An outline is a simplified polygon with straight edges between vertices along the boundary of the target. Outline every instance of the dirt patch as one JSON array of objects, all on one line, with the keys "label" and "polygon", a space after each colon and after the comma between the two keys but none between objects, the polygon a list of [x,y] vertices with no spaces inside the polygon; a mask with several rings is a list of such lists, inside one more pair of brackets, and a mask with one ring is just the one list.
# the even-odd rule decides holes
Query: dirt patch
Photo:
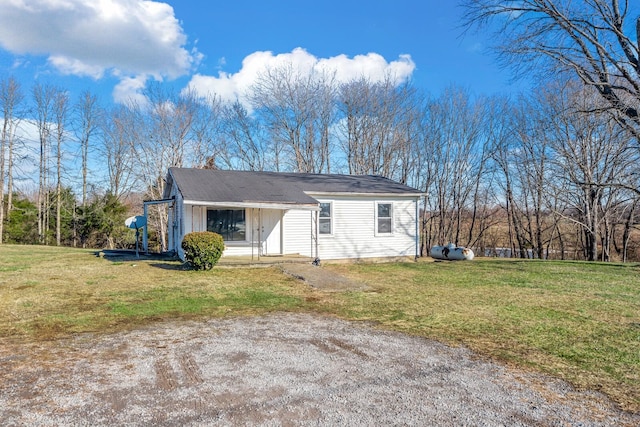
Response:
[{"label": "dirt patch", "polygon": [[323,291],[334,292],[357,290],[369,290],[370,288],[366,284],[352,280],[346,277],[313,264],[300,263],[298,264],[284,264],[280,267],[284,273],[303,281],[312,287]]},{"label": "dirt patch", "polygon": [[4,426],[93,425],[167,426],[212,425],[504,425],[516,426],[543,425],[640,426],[640,417],[616,410],[606,398],[596,393],[575,391],[566,383],[543,376],[513,370],[480,360],[464,348],[452,348],[433,341],[375,329],[366,325],[319,316],[300,314],[275,314],[264,317],[238,318],[197,322],[167,322],[124,333],[97,336],[86,334],[70,339],[29,345],[0,342],[0,418]]}]

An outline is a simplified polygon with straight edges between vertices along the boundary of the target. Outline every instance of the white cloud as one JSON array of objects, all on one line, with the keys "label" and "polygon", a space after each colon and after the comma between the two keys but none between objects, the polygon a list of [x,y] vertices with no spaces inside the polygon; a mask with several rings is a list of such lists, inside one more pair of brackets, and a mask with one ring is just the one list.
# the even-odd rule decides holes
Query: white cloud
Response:
[{"label": "white cloud", "polygon": [[386,75],[400,83],[409,78],[415,69],[415,64],[409,55],[401,55],[398,60],[389,63],[380,55],[376,53],[370,53],[366,55],[357,55],[353,59],[349,58],[345,55],[341,55],[326,59],[322,59],[318,61],[318,66],[330,71],[335,70],[337,79],[342,82],[346,82],[352,80],[357,79],[363,76],[368,78],[373,82],[385,80]]},{"label": "white cloud", "polygon": [[117,75],[152,75],[159,79],[165,77],[174,78],[188,73],[201,57],[197,50],[188,51],[185,47],[187,40],[171,6],[161,2],[140,0],[39,0],[0,0],[0,47],[16,54],[47,55],[49,64],[62,73],[100,78],[108,71]]},{"label": "white cloud", "polygon": [[292,66],[303,73],[319,71],[335,72],[336,79],[340,82],[346,82],[363,77],[375,82],[390,78],[399,83],[406,81],[412,74],[415,69],[415,64],[409,55],[401,55],[397,60],[389,62],[383,57],[376,53],[370,53],[366,55],[358,55],[352,58],[345,55],[340,55],[328,58],[318,58],[301,48],[296,48],[292,52],[274,55],[271,51],[261,51],[255,52],[245,58],[242,63],[242,67],[235,75],[220,71],[217,77],[198,74],[194,75],[189,83],[188,87],[203,96],[214,94],[227,101],[242,100],[256,81],[260,74],[271,68],[285,65]]},{"label": "white cloud", "polygon": [[115,87],[113,91],[114,102],[125,104],[131,102],[140,106],[146,105],[147,101],[146,97],[142,93],[146,85],[147,77],[148,76],[141,75],[134,77],[124,77]]},{"label": "white cloud", "polygon": [[87,76],[96,79],[100,79],[104,74],[104,68],[98,65],[94,66],[88,64],[78,59],[53,55],[49,57],[48,62],[62,73],[68,75]]}]

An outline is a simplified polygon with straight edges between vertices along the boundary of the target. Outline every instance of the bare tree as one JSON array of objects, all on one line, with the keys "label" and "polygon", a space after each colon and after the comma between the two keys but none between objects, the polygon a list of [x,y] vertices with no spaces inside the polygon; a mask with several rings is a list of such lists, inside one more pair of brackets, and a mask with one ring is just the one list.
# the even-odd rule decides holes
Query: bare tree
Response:
[{"label": "bare tree", "polygon": [[[478,132],[478,141],[473,144],[478,147],[471,151],[482,156],[476,159],[477,169],[470,168],[463,180],[469,180],[468,185],[471,189],[469,207],[470,216],[468,228],[467,246],[475,247],[482,254],[491,254],[508,247],[513,255],[519,252],[515,249],[521,246],[519,218],[514,214],[515,207],[517,174],[513,170],[511,155],[515,144],[513,132],[514,111],[513,104],[509,99],[500,97],[477,99],[475,108],[483,119],[468,119],[477,122]],[[504,230],[501,226],[505,219],[507,223],[507,233],[489,232],[493,228]],[[462,110],[468,115],[469,106]],[[438,170],[438,165],[432,167]],[[447,189],[440,189],[441,193]]]},{"label": "bare tree", "polygon": [[517,163],[512,154],[520,149],[513,133],[513,128],[510,124],[494,130],[492,134],[492,151],[491,158],[495,165],[501,177],[498,181],[498,186],[502,188],[503,197],[500,199],[503,205],[503,208],[506,213],[507,225],[508,248],[512,257],[518,256],[525,257],[527,253],[527,246],[523,231],[522,218],[519,211],[518,194],[523,194],[518,189],[518,172],[514,170]]},{"label": "bare tree", "polygon": [[583,84],[596,90],[604,101],[597,108],[609,110],[636,138],[640,137],[640,116],[638,108],[640,97],[640,16],[636,3],[624,0],[463,0],[466,11],[466,22],[469,27],[478,26],[484,29],[494,24],[495,40],[502,41],[497,47],[501,59],[514,66],[518,72],[523,73],[538,69],[565,72],[579,79]]},{"label": "bare tree", "polygon": [[213,95],[200,99],[196,106],[195,115],[192,126],[191,134],[193,157],[190,161],[193,167],[203,167],[216,168],[220,157],[222,156],[223,148],[220,143],[219,138],[222,119],[221,118],[223,106],[219,97]]},{"label": "bare tree", "polygon": [[[307,72],[300,71],[291,64],[286,64],[279,67],[269,69],[261,75],[251,89],[250,101],[253,108],[270,130],[276,152],[286,154],[287,158],[282,160],[288,164],[290,169],[300,172],[330,172],[329,143],[329,130],[333,119],[335,83],[333,75],[314,70]],[[277,171],[282,167],[279,156],[277,156],[274,167]]]},{"label": "bare tree", "polygon": [[[596,99],[589,89],[579,90],[570,85],[552,89],[547,106],[547,118],[548,134],[553,152],[554,182],[549,182],[549,187],[571,207],[574,214],[564,216],[580,226],[582,232],[583,255],[588,260],[598,260],[600,248],[600,259],[608,261],[610,257],[613,217],[619,206],[630,199],[623,193],[628,189],[617,186],[617,182],[637,183],[638,150],[632,147],[630,136],[626,129],[622,129],[618,122],[603,114],[584,112],[599,110],[600,98]],[[555,186],[556,182],[562,187],[562,193]]]},{"label": "bare tree", "polygon": [[550,199],[554,198],[556,194],[546,191],[549,181],[553,182],[554,178],[550,173],[549,142],[544,132],[546,120],[537,113],[536,104],[532,103],[527,100],[521,100],[517,114],[514,130],[520,150],[514,153],[514,162],[521,182],[522,196],[523,231],[526,232],[527,240],[532,251],[531,256],[540,259],[548,257],[544,250],[550,235],[547,222],[548,212],[545,208],[551,205]]},{"label": "bare tree", "polygon": [[[12,208],[13,178],[14,148],[17,127],[19,122],[19,117],[17,117],[18,109],[23,99],[20,85],[15,78],[11,77],[0,81],[0,110],[2,114],[2,132],[0,136],[0,244],[2,244],[5,218],[9,220]],[[5,176],[7,185],[6,196],[7,201],[5,205]]]},{"label": "bare tree", "polygon": [[558,184],[551,167],[551,143],[548,131],[548,120],[554,120],[546,115],[546,96],[522,96],[516,101],[511,101],[503,105],[501,109],[493,114],[502,117],[503,126],[492,132],[493,144],[491,150],[491,157],[501,177],[495,182],[504,194],[499,200],[503,205],[508,223],[509,248],[512,256],[526,258],[545,258],[549,256],[550,245],[557,229],[557,222],[559,218],[554,212],[561,210],[556,193],[549,188]]},{"label": "bare tree", "polygon": [[127,192],[131,190],[134,183],[134,168],[137,163],[133,149],[134,142],[141,139],[135,118],[131,113],[130,109],[124,106],[116,106],[104,116],[101,129],[102,143],[101,152],[105,160],[107,173],[108,184],[107,191],[119,200]]},{"label": "bare tree", "polygon": [[219,135],[223,149],[224,164],[231,169],[235,169],[259,171],[269,170],[271,165],[278,165],[279,153],[267,134],[265,127],[258,118],[250,114],[240,102],[235,102],[222,108],[222,119],[221,130]]},{"label": "bare tree", "polygon": [[62,190],[63,147],[63,145],[67,137],[67,129],[69,110],[69,98],[68,93],[62,90],[57,90],[54,96],[54,104],[53,109],[55,124],[55,133],[56,149],[55,153],[56,163],[56,245],[60,247],[61,241]]},{"label": "bare tree", "polygon": [[338,108],[340,116],[340,145],[346,159],[349,173],[354,174],[375,174],[407,182],[413,165],[415,147],[419,138],[419,128],[422,124],[423,107],[421,98],[409,83],[398,84],[388,75],[382,82],[371,82],[365,77],[340,85],[338,97]]},{"label": "bare tree", "polygon": [[[151,199],[161,199],[165,188],[165,179],[168,168],[175,167],[194,166],[194,142],[199,140],[194,132],[199,115],[200,101],[193,92],[184,92],[179,94],[169,90],[165,90],[158,85],[153,85],[146,90],[147,105],[142,106],[131,103],[127,108],[136,127],[140,132],[135,133],[130,141],[136,157],[135,169],[138,182],[145,187],[145,196]],[[166,232],[168,213],[165,205],[157,204],[149,213],[149,221],[157,234],[161,250],[166,250],[167,244]]]},{"label": "bare tree", "polygon": [[[625,213],[624,210],[626,210],[626,215],[623,216],[623,227],[622,242],[621,247],[618,251],[622,253],[622,261],[627,263],[628,259],[628,253],[632,227],[633,227],[638,205],[640,202],[640,198],[635,197],[632,202],[624,206],[623,214]],[[616,241],[614,238],[614,245],[616,245]]]},{"label": "bare tree", "polygon": [[98,130],[102,112],[99,107],[97,97],[87,90],[81,94],[76,104],[75,109],[78,129],[77,130],[77,136],[80,146],[82,166],[81,164],[82,186],[82,207],[86,206],[87,200],[87,188],[89,152],[90,143],[92,138]]},{"label": "bare tree", "polygon": [[424,240],[434,243],[443,244],[450,242],[467,245],[475,240],[472,234],[464,231],[473,221],[476,204],[486,198],[479,187],[483,183],[486,169],[488,140],[484,133],[486,105],[482,102],[472,102],[468,93],[457,89],[449,89],[440,97],[430,103],[426,125],[427,131],[422,145],[421,166],[430,179],[425,184],[426,202],[424,224],[433,233]]},{"label": "bare tree", "polygon": [[341,84],[339,95],[339,107],[345,128],[343,132],[343,150],[346,155],[349,174],[376,174],[379,164],[379,156],[375,156],[375,121],[378,115],[375,111],[375,104],[379,99],[373,93],[377,87],[365,78]]},{"label": "bare tree", "polygon": [[52,133],[52,129],[53,111],[57,89],[48,85],[37,84],[32,88],[33,99],[35,103],[35,118],[39,139],[39,170],[37,202],[38,208],[38,229],[39,243],[46,244],[47,242],[46,236],[49,225],[49,198],[50,148]]},{"label": "bare tree", "polygon": [[615,229],[623,219],[616,213],[623,211],[631,198],[628,190],[615,187],[616,179],[631,183],[637,161],[637,150],[631,148],[629,136],[611,116],[598,111],[598,99],[586,89],[574,82],[557,82],[537,88],[535,96],[520,99],[509,111],[502,114],[509,117],[510,124],[494,138],[495,144],[492,148],[492,158],[502,176],[497,182],[504,193],[502,200],[507,217],[510,247],[513,256],[547,258],[552,250],[557,250],[563,259],[569,248],[573,248],[575,256],[593,260],[599,258],[609,260]]}]

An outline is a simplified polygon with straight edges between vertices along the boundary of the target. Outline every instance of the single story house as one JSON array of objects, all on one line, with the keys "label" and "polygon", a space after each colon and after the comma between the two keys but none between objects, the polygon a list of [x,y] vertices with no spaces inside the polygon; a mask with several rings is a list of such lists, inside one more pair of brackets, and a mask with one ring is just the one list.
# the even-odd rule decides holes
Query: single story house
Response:
[{"label": "single story house", "polygon": [[300,255],[320,260],[355,259],[397,257],[415,257],[419,255],[418,219],[420,191],[380,176],[370,176],[242,171],[178,168],[169,168],[164,198],[171,201],[168,225],[168,246],[183,258],[181,243],[186,233],[198,231],[211,231],[221,234],[225,242],[224,256],[257,256]]}]

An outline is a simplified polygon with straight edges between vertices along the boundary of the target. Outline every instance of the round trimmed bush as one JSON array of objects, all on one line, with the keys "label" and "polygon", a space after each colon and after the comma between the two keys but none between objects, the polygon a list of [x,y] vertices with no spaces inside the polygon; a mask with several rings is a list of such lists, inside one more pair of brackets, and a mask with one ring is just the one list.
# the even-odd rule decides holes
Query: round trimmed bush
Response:
[{"label": "round trimmed bush", "polygon": [[181,246],[185,253],[185,260],[196,270],[210,270],[217,264],[225,248],[224,242],[222,236],[216,233],[206,231],[204,232],[194,232],[186,234],[183,239]]}]

